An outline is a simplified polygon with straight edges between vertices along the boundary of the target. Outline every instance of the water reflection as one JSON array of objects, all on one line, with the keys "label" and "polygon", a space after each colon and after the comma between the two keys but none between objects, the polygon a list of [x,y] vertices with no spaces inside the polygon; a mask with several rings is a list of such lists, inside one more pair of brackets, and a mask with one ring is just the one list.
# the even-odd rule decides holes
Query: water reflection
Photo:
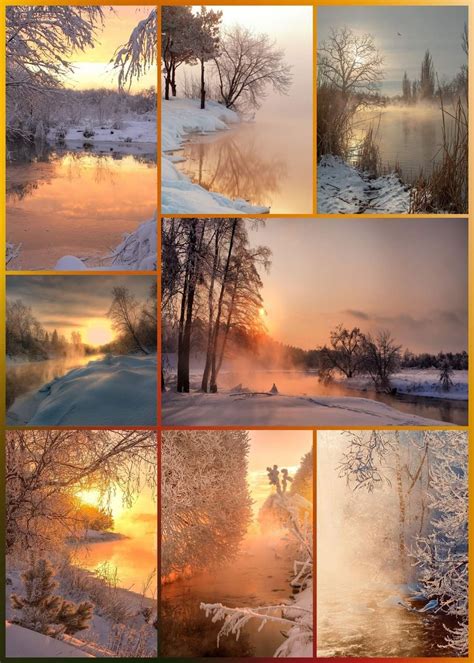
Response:
[{"label": "water reflection", "polygon": [[185,160],[175,165],[194,182],[211,191],[218,192],[232,199],[241,198],[255,205],[271,207],[271,213],[310,213],[312,209],[312,161],[311,138],[306,135],[303,123],[301,133],[297,132],[298,127],[291,127],[279,120],[272,124],[268,121],[245,123],[235,128],[208,136],[193,135],[179,152]]},{"label": "water reflection", "polygon": [[70,254],[83,258],[91,258],[90,265],[98,264],[97,259],[107,253],[120,242],[124,233],[134,231],[139,224],[151,218],[156,207],[156,154],[128,154],[112,149],[72,149],[53,148],[40,144],[9,147],[7,167],[7,238],[9,242],[22,245],[21,255],[17,261],[22,269],[39,269],[52,268],[60,257]]},{"label": "water reflection", "polygon": [[[440,109],[434,106],[418,107],[398,107],[394,106],[385,108],[382,112],[364,111],[359,114],[355,127],[354,144],[358,144],[371,124],[377,129],[377,140],[379,147],[382,164],[393,168],[399,163],[405,180],[409,183],[414,181],[422,168],[425,174],[430,174],[434,166],[441,157],[440,150],[442,143],[442,117]],[[452,124],[452,120],[447,114],[445,118],[448,129]]]}]

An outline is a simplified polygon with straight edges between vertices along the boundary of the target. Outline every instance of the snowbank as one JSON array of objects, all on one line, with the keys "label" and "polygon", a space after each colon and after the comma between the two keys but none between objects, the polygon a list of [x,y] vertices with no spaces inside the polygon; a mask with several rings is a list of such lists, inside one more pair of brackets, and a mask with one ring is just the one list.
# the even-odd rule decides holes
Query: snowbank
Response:
[{"label": "snowbank", "polygon": [[354,427],[358,425],[409,426],[437,425],[439,422],[399,411],[380,402],[363,398],[341,397],[329,397],[287,396],[278,394],[232,393],[205,394],[198,392],[183,394],[172,392],[165,392],[162,396],[162,413],[164,425],[235,426],[319,426]]},{"label": "snowbank", "polygon": [[109,256],[104,256],[103,260],[111,263],[110,265],[95,267],[90,267],[82,260],[74,256],[63,256],[56,264],[54,269],[61,271],[79,271],[90,270],[97,271],[130,270],[148,270],[153,271],[157,269],[157,223],[155,214],[154,218],[141,224],[134,232],[124,235],[123,241],[115,248]]},{"label": "snowbank", "polygon": [[205,134],[228,129],[230,124],[240,123],[239,115],[214,101],[206,101],[206,109],[200,110],[198,99],[175,99],[162,101],[162,148],[163,152],[161,177],[162,193],[162,213],[169,214],[188,213],[233,214],[248,214],[267,213],[269,208],[251,205],[246,201],[241,199],[231,200],[219,194],[210,192],[198,185],[193,183],[173,166],[177,159],[168,153],[180,149],[191,133]]},{"label": "snowbank", "polygon": [[64,658],[75,657],[82,658],[95,657],[91,654],[87,653],[77,645],[81,642],[72,638],[68,641],[55,639],[11,623],[6,621],[6,656],[14,658]]},{"label": "snowbank", "polygon": [[[404,369],[391,377],[391,385],[396,389],[398,393],[422,397],[438,398],[463,401],[468,399],[468,371],[456,370],[452,374],[453,385],[449,391],[443,391],[439,379],[439,369]],[[344,387],[361,390],[368,389],[373,389],[373,383],[365,376],[360,376],[343,381]]]},{"label": "snowbank", "polygon": [[55,425],[93,426],[150,426],[156,423],[156,378],[157,364],[156,355],[138,356],[133,355],[119,356],[108,355],[103,359],[89,362],[86,366],[73,370],[41,387],[37,392],[21,397],[14,402],[7,415],[9,423],[46,426]]},{"label": "snowbank", "polygon": [[62,128],[58,127],[51,129],[47,137],[48,142],[57,142],[59,137],[58,133],[61,132],[61,139],[66,143],[76,143],[94,145],[105,143],[110,144],[121,144],[126,147],[138,143],[156,143],[157,133],[156,114],[149,113],[143,116],[113,121],[109,120],[102,123],[92,122],[85,118],[80,124]]},{"label": "snowbank", "polygon": [[372,179],[365,173],[359,171],[345,162],[341,158],[330,155],[324,155],[318,164],[317,181],[318,212],[331,214],[336,213],[352,214],[365,213],[409,213],[410,194],[409,189],[403,184],[395,173]]}]

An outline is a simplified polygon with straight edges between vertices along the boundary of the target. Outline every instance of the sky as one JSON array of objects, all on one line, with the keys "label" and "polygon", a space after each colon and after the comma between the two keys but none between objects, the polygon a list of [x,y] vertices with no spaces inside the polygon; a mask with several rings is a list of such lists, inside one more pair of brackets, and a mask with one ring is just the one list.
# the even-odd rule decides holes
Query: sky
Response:
[{"label": "sky", "polygon": [[250,448],[248,460],[248,479],[252,498],[255,502],[253,506],[254,514],[257,514],[259,509],[272,490],[267,477],[266,467],[276,464],[280,468],[287,468],[290,472],[290,476],[294,475],[299,466],[302,457],[311,450],[313,442],[313,431],[289,430],[276,430],[268,431],[254,430],[249,432],[250,442]]},{"label": "sky", "polygon": [[[58,276],[7,276],[7,300],[21,299],[25,305],[30,306],[33,314],[49,333],[55,329],[69,338],[72,331],[79,331],[85,342],[93,343],[98,330],[112,329],[107,315],[112,299],[112,288],[116,286],[126,286],[137,299],[144,301],[154,280],[151,276]],[[111,338],[102,342],[108,342]]]},{"label": "sky", "polygon": [[382,92],[390,95],[401,94],[401,81],[405,70],[410,80],[419,79],[421,61],[427,48],[432,54],[435,69],[440,79],[453,77],[466,62],[466,57],[461,47],[461,37],[467,17],[467,7],[429,7],[394,7],[350,6],[330,7],[318,7],[318,43],[326,39],[331,28],[349,27],[358,34],[371,34],[374,38],[377,46],[384,57],[385,77],[382,87]]},{"label": "sky", "polygon": [[358,326],[366,333],[388,328],[400,344],[414,352],[467,351],[467,222],[463,219],[271,219],[259,230],[249,229],[251,243],[269,246],[273,253],[271,271],[263,276],[263,296],[268,332],[275,340],[308,349],[327,343],[330,330],[340,323],[351,327]]},{"label": "sky", "polygon": [[[97,30],[97,41],[94,47],[75,53],[71,59],[75,72],[66,79],[66,85],[77,89],[98,88],[117,88],[117,73],[109,63],[117,48],[126,43],[133,29],[139,21],[144,19],[151,10],[152,6],[118,6],[112,7],[104,6],[104,21],[103,28]],[[152,86],[157,87],[157,71],[155,66],[147,72],[140,80],[135,80],[131,88],[132,93]]]}]

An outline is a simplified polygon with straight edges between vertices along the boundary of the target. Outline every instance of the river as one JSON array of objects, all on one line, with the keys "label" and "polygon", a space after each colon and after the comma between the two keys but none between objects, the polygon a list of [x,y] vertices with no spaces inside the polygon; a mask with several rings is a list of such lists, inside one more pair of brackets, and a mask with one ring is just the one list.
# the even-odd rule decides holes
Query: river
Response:
[{"label": "river", "polygon": [[[377,110],[363,111],[356,116],[354,123],[354,146],[359,144],[369,126],[373,127],[376,132],[376,141],[379,147],[382,166],[393,169],[396,164],[400,165],[403,179],[408,183],[413,183],[422,169],[427,176],[431,173],[434,164],[438,162],[441,157],[442,133],[442,111],[436,106],[418,106],[391,106]],[[452,126],[452,120],[446,115],[447,127]],[[357,159],[356,151],[353,160]]]},{"label": "river", "polygon": [[7,409],[11,408],[15,401],[25,395],[33,393],[39,389],[42,385],[46,384],[56,378],[61,377],[70,371],[85,365],[94,360],[100,359],[102,355],[92,355],[56,358],[41,361],[7,364],[6,373],[6,397]]},{"label": "river", "polygon": [[[319,381],[316,372],[307,372],[295,370],[254,370],[222,370],[219,375],[219,386],[224,389],[231,389],[240,384],[247,388],[257,391],[269,391],[274,383],[279,392],[286,395],[304,396],[308,395],[314,396],[356,397],[374,400],[384,403],[399,411],[443,422],[459,425],[467,425],[468,417],[468,409],[467,400],[459,400],[417,396],[413,395],[380,393],[372,390],[360,390],[346,387],[343,383],[334,381],[327,383]],[[202,373],[197,373],[192,379],[192,387],[198,389],[200,385],[200,377]]]},{"label": "river", "polygon": [[268,206],[272,214],[306,214],[312,212],[312,130],[304,122],[298,123],[291,116],[277,114],[271,119],[267,115],[260,122],[258,113],[254,122],[245,122],[228,130],[207,136],[193,135],[177,154],[185,159],[175,166],[192,180],[208,190],[220,193],[232,199],[241,198],[255,205]]},{"label": "river", "polygon": [[101,258],[120,243],[124,234],[134,231],[139,224],[151,218],[156,208],[157,186],[156,155],[152,153],[131,154],[115,151],[115,147],[68,149],[35,144],[9,146],[8,153],[6,185],[7,203],[6,213],[7,241],[21,245],[21,254],[13,268],[18,269],[52,269],[60,257],[71,255],[88,259],[88,266],[98,266]]},{"label": "river", "polygon": [[281,624],[268,623],[258,632],[260,624],[252,621],[245,625],[238,640],[232,635],[222,638],[219,649],[215,641],[223,622],[214,624],[199,607],[201,602],[220,603],[230,607],[253,607],[265,605],[275,605],[289,600],[291,595],[290,581],[293,560],[282,551],[275,539],[257,535],[244,541],[241,552],[234,562],[208,572],[198,573],[183,581],[178,580],[163,586],[161,592],[160,636],[160,652],[161,656],[184,657],[271,657],[284,640]]}]

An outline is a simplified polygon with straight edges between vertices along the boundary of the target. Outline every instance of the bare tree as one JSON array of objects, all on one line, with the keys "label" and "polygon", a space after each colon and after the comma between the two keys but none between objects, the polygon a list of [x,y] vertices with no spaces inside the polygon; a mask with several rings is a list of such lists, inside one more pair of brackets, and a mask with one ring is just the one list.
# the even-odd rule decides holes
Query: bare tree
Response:
[{"label": "bare tree", "polygon": [[266,95],[269,87],[280,94],[287,94],[291,84],[291,67],[284,62],[284,49],[279,49],[267,34],[256,34],[246,28],[235,26],[224,33],[220,40],[219,55],[214,61],[218,75],[220,95],[227,108],[240,107],[258,109]]},{"label": "bare tree", "polygon": [[113,300],[107,315],[111,318],[114,330],[131,339],[138,350],[146,354],[150,353],[140,340],[139,333],[139,329],[141,313],[141,308],[135,297],[129,291],[126,287],[118,286],[112,289]]},{"label": "bare tree", "polygon": [[351,330],[346,329],[340,323],[330,334],[330,338],[331,348],[325,347],[322,348],[322,360],[329,365],[323,367],[330,370],[336,369],[343,373],[347,378],[351,378],[362,369],[364,360],[364,344],[365,338],[360,329],[356,327]]},{"label": "bare tree", "polygon": [[324,80],[329,81],[332,86],[340,91],[345,98],[351,95],[370,95],[375,92],[383,76],[383,58],[375,45],[373,38],[370,34],[360,35],[355,34],[350,28],[345,27],[338,29],[331,29],[328,39],[319,46],[318,53],[318,75]]},{"label": "bare tree", "polygon": [[378,390],[391,391],[390,378],[400,364],[400,352],[401,346],[396,344],[391,334],[388,330],[379,331],[374,339],[370,334],[365,337],[364,346],[364,351],[365,359],[364,366],[374,382],[375,386]]}]

